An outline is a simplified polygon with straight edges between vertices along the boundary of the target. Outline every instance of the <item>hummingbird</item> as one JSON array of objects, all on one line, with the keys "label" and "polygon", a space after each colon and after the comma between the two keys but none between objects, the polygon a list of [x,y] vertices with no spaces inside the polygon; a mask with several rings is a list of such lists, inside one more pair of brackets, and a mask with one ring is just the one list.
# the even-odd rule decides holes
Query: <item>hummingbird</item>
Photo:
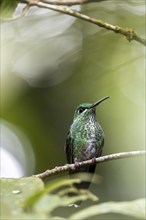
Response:
[{"label": "hummingbird", "polygon": [[[99,123],[96,118],[96,108],[100,103],[109,98],[109,96],[106,96],[93,104],[89,103],[85,103],[81,104],[77,107],[75,111],[72,125],[70,127],[66,140],[65,148],[67,161],[70,164],[74,163],[76,164],[79,162],[87,160],[96,158],[101,156],[104,143],[104,133]],[[81,168],[77,168],[79,169],[74,171],[73,170],[69,171],[69,175],[70,175],[78,173],[90,173],[93,175],[95,171],[96,167],[96,165],[92,165]],[[90,185],[90,181],[83,181],[81,179],[81,183],[76,183],[74,184],[75,188],[80,189],[88,189],[89,185]]]}]

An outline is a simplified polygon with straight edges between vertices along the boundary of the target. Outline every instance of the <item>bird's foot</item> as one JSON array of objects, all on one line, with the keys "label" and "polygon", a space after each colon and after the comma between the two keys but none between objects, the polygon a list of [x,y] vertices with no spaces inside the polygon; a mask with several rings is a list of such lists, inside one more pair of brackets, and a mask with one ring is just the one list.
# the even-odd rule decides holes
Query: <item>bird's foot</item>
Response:
[{"label": "bird's foot", "polygon": [[92,163],[95,164],[96,164],[96,157],[92,158]]},{"label": "bird's foot", "polygon": [[79,162],[75,162],[74,165],[75,163],[75,167],[76,169],[80,168],[80,166]]}]

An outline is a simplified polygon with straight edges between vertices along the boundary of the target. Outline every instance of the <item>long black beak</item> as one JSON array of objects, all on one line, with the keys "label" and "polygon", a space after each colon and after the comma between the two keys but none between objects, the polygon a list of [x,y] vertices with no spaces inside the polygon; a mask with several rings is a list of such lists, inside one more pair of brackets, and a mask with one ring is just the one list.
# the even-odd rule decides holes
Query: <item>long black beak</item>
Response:
[{"label": "long black beak", "polygon": [[88,108],[94,108],[95,107],[105,100],[111,97],[107,96],[101,99],[95,103],[90,107]]}]

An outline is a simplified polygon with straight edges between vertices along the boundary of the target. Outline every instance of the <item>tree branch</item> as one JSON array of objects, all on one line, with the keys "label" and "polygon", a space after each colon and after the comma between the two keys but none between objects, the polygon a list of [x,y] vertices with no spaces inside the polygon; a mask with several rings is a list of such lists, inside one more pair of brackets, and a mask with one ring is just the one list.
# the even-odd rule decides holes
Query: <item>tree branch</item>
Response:
[{"label": "tree branch", "polygon": [[71,170],[78,170],[79,168],[87,166],[96,164],[101,163],[108,161],[119,159],[126,158],[141,156],[144,156],[146,153],[146,151],[132,151],[128,152],[125,152],[117,153],[100,157],[99,158],[95,158],[85,161],[80,162],[76,164],[67,164],[63,166],[59,166],[54,168],[55,169],[47,170],[45,172],[38,174],[37,174],[34,176],[42,179],[46,179],[48,177],[63,173],[64,173]]},{"label": "tree branch", "polygon": [[[40,1],[47,4],[60,5],[71,6],[76,5],[80,5],[89,3],[93,3],[93,2],[95,3],[104,1],[108,1],[106,0],[42,0]],[[25,0],[21,0],[22,4],[23,3],[27,2]],[[38,2],[40,0],[34,0]]]},{"label": "tree branch", "polygon": [[[93,18],[79,12],[71,9],[68,7],[59,6],[55,5],[56,4],[57,4],[56,0],[52,1],[50,0],[51,2],[52,3],[47,3],[50,1],[44,0],[23,0],[23,3],[25,3],[29,5],[30,7],[35,6],[42,8],[50,9],[55,11],[59,12],[75,17],[86,21],[101,27],[114,32],[123,35],[127,38],[128,41],[130,41],[134,40],[146,46],[146,39],[142,38],[141,37],[137,35],[135,31],[129,28],[124,28],[107,23],[98,19]],[[58,0],[58,2],[63,2],[64,5],[68,5],[71,1],[71,3],[75,2],[80,4],[82,1],[82,3],[94,1],[95,0],[71,0],[73,1],[65,0]],[[54,4],[53,3],[54,1]]]}]

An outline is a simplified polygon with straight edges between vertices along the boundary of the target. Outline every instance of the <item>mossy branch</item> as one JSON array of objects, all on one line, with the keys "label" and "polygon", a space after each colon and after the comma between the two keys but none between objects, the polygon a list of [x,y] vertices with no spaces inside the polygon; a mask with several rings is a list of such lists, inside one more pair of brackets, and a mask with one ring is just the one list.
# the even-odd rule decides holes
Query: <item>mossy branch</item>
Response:
[{"label": "mossy branch", "polygon": [[124,158],[128,158],[140,156],[144,156],[146,153],[146,151],[131,151],[127,152],[124,152],[112,154],[96,158],[91,159],[86,161],[83,161],[78,163],[72,164],[68,164],[61,166],[55,167],[55,168],[50,170],[46,170],[45,172],[38,174],[37,174],[34,176],[42,179],[45,179],[51,176],[54,176],[59,174],[64,173],[71,170],[78,170],[79,168],[87,166],[96,164],[101,163],[108,161],[120,159]]}]

